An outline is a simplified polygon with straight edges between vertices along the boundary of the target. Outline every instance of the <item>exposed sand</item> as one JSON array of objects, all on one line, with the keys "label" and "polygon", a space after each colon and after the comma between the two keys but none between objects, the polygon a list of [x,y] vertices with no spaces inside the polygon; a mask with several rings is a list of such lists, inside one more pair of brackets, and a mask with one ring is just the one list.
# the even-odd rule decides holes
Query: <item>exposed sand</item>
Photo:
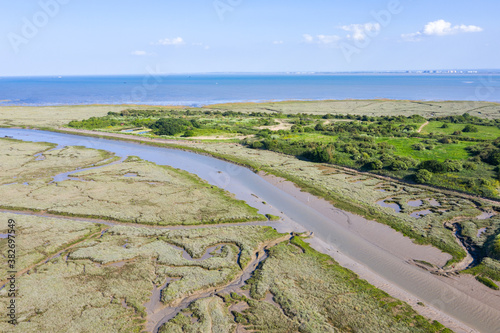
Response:
[{"label": "exposed sand", "polygon": [[285,130],[290,130],[293,125],[289,123],[285,123],[283,120],[279,119],[275,119],[275,121],[279,123],[278,125],[264,126],[257,127],[260,129],[268,129],[272,131]]},{"label": "exposed sand", "polygon": [[295,184],[273,175],[267,175],[262,172],[258,174],[274,185],[311,207],[325,216],[341,224],[345,227],[361,236],[368,241],[405,260],[415,259],[420,260],[424,260],[439,266],[443,266],[452,256],[430,245],[420,245],[416,244],[409,238],[404,236],[390,227],[386,225],[372,221],[369,221],[362,217],[336,208],[329,202],[321,198],[316,197],[306,192],[302,192]]}]

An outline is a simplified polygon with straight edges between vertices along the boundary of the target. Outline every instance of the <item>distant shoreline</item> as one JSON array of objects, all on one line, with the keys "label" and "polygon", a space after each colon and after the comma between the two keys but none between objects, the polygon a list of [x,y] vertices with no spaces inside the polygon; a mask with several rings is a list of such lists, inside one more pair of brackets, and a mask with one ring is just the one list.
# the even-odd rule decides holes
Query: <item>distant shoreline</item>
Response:
[{"label": "distant shoreline", "polygon": [[232,105],[254,105],[276,103],[276,104],[297,103],[317,103],[340,102],[399,102],[422,103],[485,103],[498,104],[500,107],[500,101],[486,100],[427,100],[423,99],[419,100],[405,99],[377,98],[357,99],[305,99],[249,100],[225,101],[221,102],[193,104],[177,104],[173,103],[169,104],[151,103],[140,103],[136,104],[132,103],[99,103],[65,104],[61,103],[47,104],[39,104],[35,105],[27,104],[14,104],[6,103],[10,100],[0,100],[0,108],[5,107],[28,107],[32,108],[55,107],[90,107],[94,106],[103,107],[142,107],[179,108],[208,108],[221,105],[225,106]]}]

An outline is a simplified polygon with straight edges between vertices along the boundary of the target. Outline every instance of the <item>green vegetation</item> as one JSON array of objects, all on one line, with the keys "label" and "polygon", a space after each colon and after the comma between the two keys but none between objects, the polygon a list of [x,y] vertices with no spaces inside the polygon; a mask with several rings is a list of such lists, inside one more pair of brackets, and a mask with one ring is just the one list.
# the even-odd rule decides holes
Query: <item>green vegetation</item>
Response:
[{"label": "green vegetation", "polygon": [[267,220],[273,221],[280,220],[280,218],[281,217],[270,214],[266,214],[265,216],[269,219]]},{"label": "green vegetation", "polygon": [[500,282],[500,261],[489,258],[484,258],[481,264],[465,271],[465,273],[469,273],[475,275],[480,275],[496,281]]},{"label": "green vegetation", "polygon": [[490,247],[489,252],[490,257],[494,258],[495,259],[500,260],[500,233],[495,239],[494,238]]},{"label": "green vegetation", "polygon": [[476,276],[476,278],[477,280],[485,285],[490,288],[494,290],[499,290],[499,287],[494,282],[487,278],[482,276]]}]

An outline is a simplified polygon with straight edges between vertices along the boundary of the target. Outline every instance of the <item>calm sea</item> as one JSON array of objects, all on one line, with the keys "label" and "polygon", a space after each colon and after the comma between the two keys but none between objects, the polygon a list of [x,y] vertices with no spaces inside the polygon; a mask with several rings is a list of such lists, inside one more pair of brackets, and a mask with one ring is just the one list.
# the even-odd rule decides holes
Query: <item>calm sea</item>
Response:
[{"label": "calm sea", "polygon": [[456,100],[493,101],[500,102],[500,75],[482,75],[390,74],[274,75],[246,75],[238,74],[200,75],[124,76],[12,77],[0,77],[0,105],[27,105],[31,106],[48,105],[111,104],[189,105],[196,106],[227,102],[285,100],[356,99],[376,99],[381,98],[419,100]]}]

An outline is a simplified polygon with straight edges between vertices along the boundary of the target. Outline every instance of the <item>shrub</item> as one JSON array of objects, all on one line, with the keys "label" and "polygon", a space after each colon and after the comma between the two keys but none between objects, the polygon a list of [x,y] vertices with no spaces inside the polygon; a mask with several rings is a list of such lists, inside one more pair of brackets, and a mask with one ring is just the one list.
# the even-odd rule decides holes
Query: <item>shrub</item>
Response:
[{"label": "shrub", "polygon": [[421,143],[417,143],[411,146],[412,148],[412,149],[420,151],[425,150],[425,146]]},{"label": "shrub", "polygon": [[383,163],[379,160],[375,160],[369,163],[369,168],[373,170],[379,170],[383,168]]},{"label": "shrub", "polygon": [[443,137],[437,141],[444,144],[450,144],[454,142],[451,138],[447,137]]},{"label": "shrub", "polygon": [[252,144],[252,148],[257,149],[259,149],[263,147],[265,145],[260,141],[254,141]]},{"label": "shrub", "polygon": [[151,127],[157,135],[175,135],[184,131],[185,131],[188,125],[192,123],[183,119],[171,118],[161,118],[154,123]]},{"label": "shrub", "polygon": [[463,164],[463,168],[466,170],[477,170],[478,166],[476,163],[469,161],[464,163]]},{"label": "shrub", "polygon": [[500,260],[500,235],[497,235],[497,236],[493,241],[489,249],[489,256],[493,258],[494,259]]},{"label": "shrub", "polygon": [[446,172],[460,172],[463,168],[462,164],[460,161],[454,160],[449,160],[449,159],[443,162],[444,168]]},{"label": "shrub", "polygon": [[493,165],[500,165],[500,151],[499,149],[495,149],[490,152],[486,158],[486,162]]},{"label": "shrub", "polygon": [[391,170],[395,171],[404,170],[408,170],[408,168],[407,164],[402,161],[398,160],[396,160],[392,162],[391,166]]},{"label": "shrub", "polygon": [[446,123],[445,123],[440,127],[444,129],[446,128],[449,128],[449,125]]},{"label": "shrub", "polygon": [[477,127],[469,124],[467,125],[466,125],[462,131],[462,132],[469,133],[477,133],[479,131]]},{"label": "shrub", "polygon": [[429,171],[425,169],[419,169],[415,175],[415,178],[418,183],[428,183],[432,178],[432,172]]},{"label": "shrub", "polygon": [[196,135],[194,131],[192,130],[187,130],[183,135],[183,137],[194,137]]},{"label": "shrub", "polygon": [[425,169],[431,172],[445,172],[446,170],[445,164],[436,160],[428,160],[420,163],[421,164],[417,167],[420,169]]}]

